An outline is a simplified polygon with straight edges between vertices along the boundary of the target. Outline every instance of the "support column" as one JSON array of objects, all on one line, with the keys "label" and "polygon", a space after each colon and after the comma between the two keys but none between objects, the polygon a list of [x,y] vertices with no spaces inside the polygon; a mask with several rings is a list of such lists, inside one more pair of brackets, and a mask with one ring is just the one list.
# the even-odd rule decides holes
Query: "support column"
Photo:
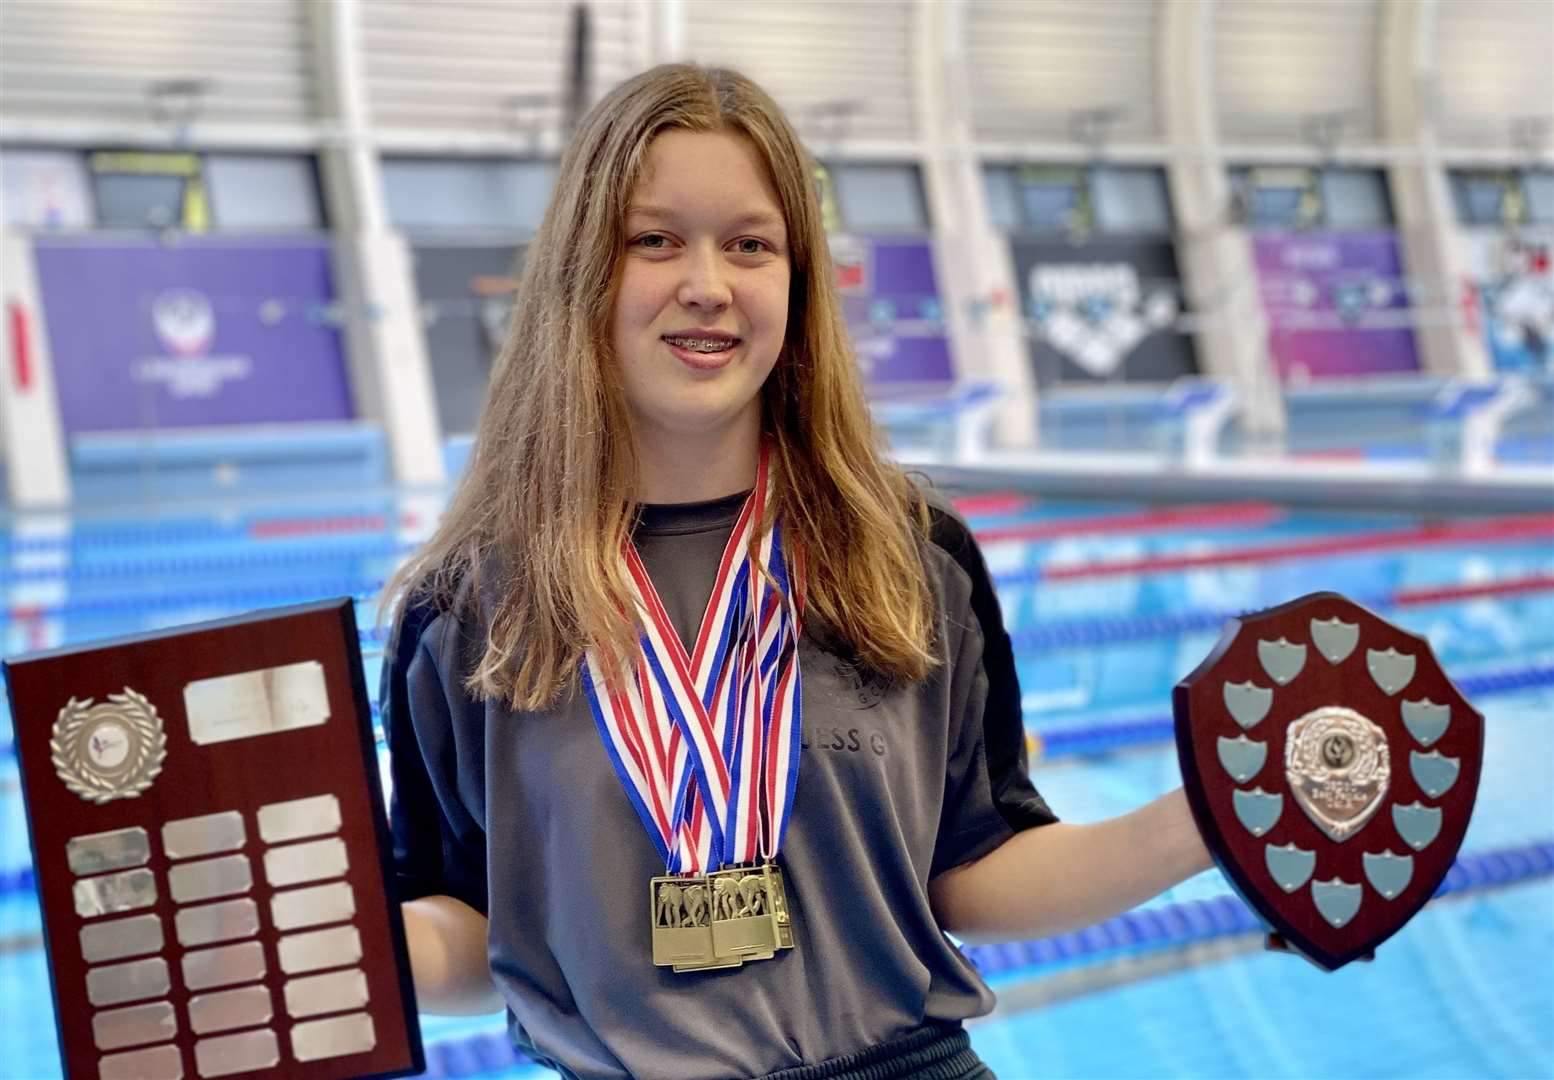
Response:
[{"label": "support column", "polygon": [[1406,152],[1392,157],[1388,175],[1405,273],[1411,284],[1411,307],[1425,316],[1413,326],[1425,371],[1435,376],[1487,378],[1493,370],[1483,336],[1461,316],[1461,292],[1468,277],[1455,223],[1455,213],[1435,130],[1438,78],[1436,59],[1438,0],[1385,0],[1379,47],[1380,89],[1379,114],[1383,137],[1389,144]]},{"label": "support column", "polygon": [[1036,444],[1038,416],[1036,383],[1022,336],[1018,298],[1005,239],[990,227],[979,160],[975,150],[969,108],[971,97],[965,62],[965,0],[916,0],[913,16],[913,56],[917,71],[917,119],[921,142],[924,185],[932,223],[952,359],[957,374],[963,379],[995,383],[1005,395],[994,419],[995,441],[1004,447],[1028,448]]},{"label": "support column", "polygon": [[65,506],[72,499],[67,447],[54,384],[51,353],[45,327],[32,243],[20,234],[0,233],[0,278],[4,283],[3,295],[5,324],[0,347],[0,435],[3,439],[10,505],[18,509]]},{"label": "support column", "polygon": [[1268,329],[1256,286],[1256,273],[1249,236],[1228,220],[1229,186],[1219,140],[1213,93],[1215,0],[1175,0],[1161,8],[1162,31],[1158,64],[1163,121],[1173,151],[1167,173],[1177,231],[1177,249],[1188,306],[1198,322],[1195,342],[1203,373],[1232,385],[1242,400],[1242,426],[1250,437],[1268,439],[1281,437],[1286,424],[1282,395],[1268,355]]},{"label": "support column", "polygon": [[346,313],[345,338],[358,414],[382,424],[396,484],[412,486],[440,484],[446,480],[434,386],[426,351],[409,246],[403,236],[391,230],[384,201],[379,159],[371,135],[360,49],[360,13],[358,0],[332,0],[309,6],[321,68],[320,89],[327,115],[333,118],[337,135],[321,153],[323,185],[335,236],[336,266]]}]

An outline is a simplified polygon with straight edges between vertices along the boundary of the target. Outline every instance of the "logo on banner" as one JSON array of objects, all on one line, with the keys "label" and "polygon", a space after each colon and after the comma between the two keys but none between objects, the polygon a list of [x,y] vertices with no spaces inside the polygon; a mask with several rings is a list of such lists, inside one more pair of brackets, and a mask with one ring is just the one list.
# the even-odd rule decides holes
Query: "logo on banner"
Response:
[{"label": "logo on banner", "polygon": [[835,280],[838,291],[847,295],[865,294],[869,287],[869,250],[867,246],[838,237],[834,237],[829,241],[835,274]]},{"label": "logo on banner", "polygon": [[212,398],[229,382],[248,378],[252,369],[251,357],[236,355],[206,355],[215,339],[216,321],[213,305],[202,292],[181,287],[165,290],[157,295],[151,305],[153,328],[167,355],[145,358],[136,363],[135,374],[137,381],[163,384],[173,398]]},{"label": "logo on banner", "polygon": [[1127,263],[1039,264],[1029,271],[1030,312],[1037,325],[1038,336],[1091,376],[1104,377],[1115,373],[1129,354],[1149,334],[1173,324],[1179,312],[1175,297],[1166,289],[1154,289],[1145,295],[1135,268]]}]

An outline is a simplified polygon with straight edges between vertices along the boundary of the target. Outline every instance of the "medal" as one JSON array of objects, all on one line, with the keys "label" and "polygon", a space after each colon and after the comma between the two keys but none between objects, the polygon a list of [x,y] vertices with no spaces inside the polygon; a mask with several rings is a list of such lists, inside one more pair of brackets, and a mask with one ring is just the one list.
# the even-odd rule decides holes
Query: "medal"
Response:
[{"label": "medal", "polygon": [[641,625],[641,652],[627,681],[608,681],[593,649],[584,654],[582,685],[613,767],[665,864],[666,873],[649,881],[649,914],[653,964],[683,971],[736,967],[747,960],[766,959],[794,943],[784,879],[774,863],[789,817],[800,758],[799,583],[789,572],[782,550],[780,521],[761,538],[755,562],[749,550],[770,495],[769,445],[762,446],[754,489],[745,503],[720,560],[718,575],[693,650],[687,654],[629,538],[622,550]]}]

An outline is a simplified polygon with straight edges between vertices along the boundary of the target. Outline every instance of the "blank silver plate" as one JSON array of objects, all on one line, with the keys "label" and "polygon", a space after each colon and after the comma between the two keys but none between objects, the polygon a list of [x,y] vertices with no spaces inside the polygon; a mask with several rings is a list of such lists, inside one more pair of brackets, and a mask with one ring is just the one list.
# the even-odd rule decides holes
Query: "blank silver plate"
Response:
[{"label": "blank silver plate", "polygon": [[359,969],[349,969],[289,980],[283,986],[287,1013],[295,1019],[362,1007],[368,1003],[369,993],[365,974]]},{"label": "blank silver plate", "polygon": [[245,898],[181,909],[175,915],[176,936],[181,946],[190,947],[249,937],[257,933],[259,928],[259,913],[255,901]]},{"label": "blank silver plate", "polygon": [[154,913],[89,924],[82,927],[79,934],[83,958],[89,963],[96,963],[160,951],[164,944],[164,936],[160,917]]},{"label": "blank silver plate", "polygon": [[276,928],[282,931],[342,921],[353,917],[355,913],[354,895],[348,883],[339,882],[325,885],[292,890],[275,894],[271,900],[271,918]]},{"label": "blank silver plate", "polygon": [[267,1028],[237,1034],[197,1040],[195,1047],[196,1067],[201,1077],[215,1077],[273,1067],[280,1062],[278,1041],[274,1032]]},{"label": "blank silver plate", "polygon": [[181,904],[249,891],[252,886],[252,873],[248,856],[232,855],[174,866],[168,873],[169,888],[174,901]]},{"label": "blank silver plate", "polygon": [[118,830],[74,837],[66,842],[67,861],[72,872],[79,876],[103,873],[143,865],[150,858],[149,839],[146,830],[138,826]]},{"label": "blank silver plate", "polygon": [[98,1080],[182,1080],[183,1071],[181,1054],[177,1046],[159,1046],[141,1050],[109,1055],[99,1059]]},{"label": "blank silver plate", "polygon": [[187,859],[236,850],[242,847],[246,841],[246,832],[242,815],[238,810],[168,821],[162,828],[162,839],[165,852],[170,859]]},{"label": "blank silver plate", "polygon": [[291,1031],[292,1053],[300,1061],[310,1061],[368,1051],[376,1046],[375,1031],[371,1017],[366,1012],[295,1024]]},{"label": "blank silver plate", "polygon": [[336,837],[273,848],[265,852],[264,861],[266,879],[271,886],[279,888],[308,882],[326,880],[344,875],[349,866],[344,841]]},{"label": "blank silver plate", "polygon": [[76,881],[73,888],[75,910],[80,917],[87,918],[130,911],[150,906],[157,900],[156,879],[149,869],[138,869]]},{"label": "blank silver plate", "polygon": [[203,1034],[253,1026],[269,1022],[274,1015],[269,988],[262,984],[226,991],[197,995],[190,999],[187,1006],[191,1027],[196,1034]]},{"label": "blank silver plate", "polygon": [[100,1050],[109,1050],[172,1039],[177,1033],[177,1020],[172,1003],[164,1001],[98,1012],[92,1016],[95,1046]]},{"label": "blank silver plate", "polygon": [[358,930],[350,924],[322,930],[281,936],[278,941],[279,966],[288,975],[354,964],[362,958],[362,948]]},{"label": "blank silver plate", "polygon": [[161,958],[151,958],[89,969],[87,975],[87,995],[92,1005],[101,1007],[166,995],[170,989],[169,972],[166,962]]},{"label": "blank silver plate", "polygon": [[184,694],[192,741],[202,746],[322,724],[329,718],[329,704],[323,666],[317,660],[191,682],[185,687]]},{"label": "blank silver plate", "polygon": [[199,990],[255,980],[264,976],[266,967],[263,950],[259,942],[247,942],[239,944],[186,953],[182,959],[183,982],[189,990]]},{"label": "blank silver plate", "polygon": [[266,805],[259,808],[257,817],[261,839],[269,845],[337,832],[342,822],[338,799],[333,793]]}]

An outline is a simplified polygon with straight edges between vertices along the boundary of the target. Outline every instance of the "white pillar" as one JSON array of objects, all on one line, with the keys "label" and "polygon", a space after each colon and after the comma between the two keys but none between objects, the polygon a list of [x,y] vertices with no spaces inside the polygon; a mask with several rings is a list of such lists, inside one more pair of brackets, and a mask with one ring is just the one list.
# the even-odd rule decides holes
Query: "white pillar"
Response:
[{"label": "white pillar", "polygon": [[1266,437],[1281,435],[1286,424],[1282,398],[1269,358],[1267,325],[1256,286],[1257,279],[1249,235],[1228,221],[1229,187],[1220,147],[1214,97],[1214,0],[1176,0],[1161,7],[1162,32],[1158,67],[1163,120],[1172,148],[1169,183],[1177,232],[1177,250],[1188,306],[1200,322],[1195,341],[1202,371],[1234,386],[1243,404],[1242,422],[1249,434]]},{"label": "white pillar", "polygon": [[916,0],[913,16],[913,57],[917,70],[917,122],[923,153],[923,178],[932,224],[940,286],[944,298],[952,361],[959,378],[996,383],[1006,394],[994,421],[995,439],[1006,447],[1034,446],[1037,427],[1036,382],[1021,333],[1019,291],[1014,282],[1006,241],[990,227],[980,166],[975,150],[969,113],[970,87],[965,64],[965,0]]},{"label": "white pillar", "polygon": [[10,501],[16,509],[65,506],[72,499],[68,455],[52,370],[52,358],[44,321],[33,248],[29,238],[20,234],[0,233],[0,281],[4,281],[4,326],[0,336],[0,362],[5,367],[0,377],[0,435],[3,439]]},{"label": "white pillar", "polygon": [[1414,328],[1424,370],[1438,376],[1488,377],[1492,369],[1484,337],[1461,316],[1461,289],[1468,278],[1444,165],[1438,149],[1434,112],[1438,81],[1436,60],[1438,0],[1385,0],[1379,46],[1379,114],[1383,136],[1390,145],[1410,152],[1393,156],[1387,170],[1405,274],[1415,284],[1413,305],[1426,315]]},{"label": "white pillar", "polygon": [[336,267],[347,317],[345,336],[358,414],[380,423],[387,440],[394,480],[404,486],[440,484],[445,481],[440,426],[409,247],[403,236],[391,231],[383,195],[379,159],[370,134],[370,119],[360,52],[360,10],[357,0],[333,0],[309,5],[321,69],[320,93],[339,134],[321,154],[321,171],[335,237]]}]

